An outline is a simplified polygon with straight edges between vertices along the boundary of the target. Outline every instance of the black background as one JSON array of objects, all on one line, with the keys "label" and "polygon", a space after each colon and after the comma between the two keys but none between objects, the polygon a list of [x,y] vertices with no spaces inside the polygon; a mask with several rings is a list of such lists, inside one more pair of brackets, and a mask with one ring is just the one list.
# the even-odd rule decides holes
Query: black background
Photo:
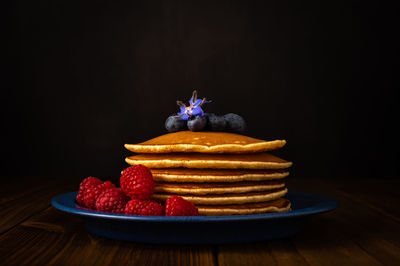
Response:
[{"label": "black background", "polygon": [[175,100],[189,100],[194,87],[200,96],[214,100],[204,108],[207,112],[240,114],[246,119],[248,126],[247,135],[264,139],[287,139],[287,147],[274,153],[293,162],[292,177],[396,177],[398,161],[397,98],[398,79],[397,42],[398,29],[396,9],[390,5],[357,1],[202,1],[193,2],[183,1],[84,1],[77,3],[66,1],[19,1],[8,3],[2,10],[2,43],[6,45],[3,55],[1,111],[2,121],[2,176],[83,176],[116,177],[126,165],[123,158],[130,153],[124,150],[123,143],[136,143],[165,133],[164,121],[172,113],[178,111]]}]

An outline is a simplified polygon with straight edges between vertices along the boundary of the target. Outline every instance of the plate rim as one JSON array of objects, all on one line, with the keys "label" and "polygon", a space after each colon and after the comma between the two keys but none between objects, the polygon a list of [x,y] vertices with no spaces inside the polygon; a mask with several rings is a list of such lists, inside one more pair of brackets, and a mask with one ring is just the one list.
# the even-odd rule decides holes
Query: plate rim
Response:
[{"label": "plate rim", "polygon": [[[321,195],[289,190],[286,196],[301,196],[321,200],[318,204],[304,208],[286,212],[243,215],[209,216],[140,216],[121,214],[116,214],[101,212],[94,210],[87,210],[76,207],[75,198],[78,192],[70,192],[57,195],[52,198],[51,202],[52,206],[61,211],[88,218],[92,218],[114,220],[128,222],[155,222],[159,223],[180,222],[223,222],[244,221],[267,220],[295,218],[317,214],[331,211],[338,207],[338,203],[335,199]],[[69,204],[73,204],[75,208],[62,203],[67,199]]]}]

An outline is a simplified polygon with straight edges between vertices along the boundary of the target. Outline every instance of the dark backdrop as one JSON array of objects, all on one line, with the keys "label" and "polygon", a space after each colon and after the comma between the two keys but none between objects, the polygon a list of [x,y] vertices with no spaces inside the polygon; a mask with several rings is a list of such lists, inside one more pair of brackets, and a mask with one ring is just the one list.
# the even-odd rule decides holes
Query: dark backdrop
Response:
[{"label": "dark backdrop", "polygon": [[397,13],[392,6],[362,1],[250,1],[154,1],[82,1],[78,3],[67,1],[18,1],[9,2],[2,10],[2,43],[8,47],[4,50],[1,106],[2,126],[2,176],[32,175],[37,176],[55,176],[60,175],[114,177],[125,167],[124,158],[129,153],[123,149],[123,143],[135,143],[165,133],[164,122],[168,115],[177,111],[176,100],[188,100],[194,87],[200,95],[214,100],[205,109],[209,112],[221,113],[235,112],[245,117],[248,124],[247,135],[267,139],[283,138],[288,141],[287,147],[275,153],[294,162],[292,177],[395,177],[398,160],[397,101],[395,90],[398,86],[397,75]]}]

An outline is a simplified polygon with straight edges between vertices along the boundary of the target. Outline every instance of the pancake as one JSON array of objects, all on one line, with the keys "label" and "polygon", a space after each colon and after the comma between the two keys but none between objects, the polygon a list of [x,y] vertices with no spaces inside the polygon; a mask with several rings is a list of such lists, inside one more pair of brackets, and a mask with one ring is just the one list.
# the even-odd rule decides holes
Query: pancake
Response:
[{"label": "pancake", "polygon": [[265,213],[274,212],[280,212],[289,211],[291,206],[290,201],[284,198],[280,198],[275,200],[264,202],[243,204],[225,205],[197,205],[198,210],[200,215],[217,215],[215,216],[224,215],[244,215]]},{"label": "pancake", "polygon": [[273,181],[251,182],[241,182],[219,183],[173,183],[155,182],[155,192],[162,192],[176,194],[181,195],[185,194],[196,195],[217,194],[236,193],[243,193],[261,191],[266,191],[285,187],[285,182],[278,180]]},{"label": "pancake", "polygon": [[248,203],[263,202],[273,200],[284,196],[287,192],[287,188],[282,188],[280,189],[274,189],[269,191],[257,192],[242,193],[220,194],[196,195],[179,195],[175,193],[170,194],[161,192],[155,192],[153,195],[153,199],[164,202],[172,195],[177,195],[193,203],[197,206],[197,204],[204,205],[220,205],[239,204]]},{"label": "pancake", "polygon": [[141,164],[150,168],[176,168],[180,167],[191,168],[201,168],[224,169],[284,169],[290,167],[292,163],[267,153],[243,154],[213,154],[191,153],[172,153],[168,154],[143,154],[131,156],[126,158],[126,162],[132,165]]},{"label": "pancake", "polygon": [[153,168],[151,170],[153,177],[155,181],[170,182],[230,182],[253,181],[273,180],[285,178],[289,175],[289,172],[284,170],[242,170],[238,169],[234,170],[224,169],[202,169],[180,168],[163,168],[159,169]]},{"label": "pancake", "polygon": [[173,133],[165,134],[141,143],[135,144],[124,144],[125,148],[135,153],[169,153],[182,152],[215,153],[255,153],[275,150],[281,148],[286,144],[286,140],[277,140],[267,141],[233,133],[221,132],[204,132],[181,131]]}]

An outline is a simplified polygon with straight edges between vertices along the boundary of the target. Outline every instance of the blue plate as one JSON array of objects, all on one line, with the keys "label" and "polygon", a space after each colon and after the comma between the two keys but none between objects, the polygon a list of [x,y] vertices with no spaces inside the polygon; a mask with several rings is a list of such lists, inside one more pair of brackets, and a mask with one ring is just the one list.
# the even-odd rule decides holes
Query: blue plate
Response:
[{"label": "blue plate", "polygon": [[215,243],[229,243],[258,241],[288,237],[300,231],[309,216],[333,210],[339,204],[333,199],[318,195],[300,192],[290,191],[286,196],[291,202],[291,211],[287,212],[250,215],[220,216],[174,217],[144,216],[136,216],[98,212],[79,207],[75,202],[77,192],[73,192],[59,195],[52,199],[52,205],[59,210],[80,216],[85,220],[87,229],[92,233],[108,238],[138,242],[155,243],[184,243],[188,244]]}]

